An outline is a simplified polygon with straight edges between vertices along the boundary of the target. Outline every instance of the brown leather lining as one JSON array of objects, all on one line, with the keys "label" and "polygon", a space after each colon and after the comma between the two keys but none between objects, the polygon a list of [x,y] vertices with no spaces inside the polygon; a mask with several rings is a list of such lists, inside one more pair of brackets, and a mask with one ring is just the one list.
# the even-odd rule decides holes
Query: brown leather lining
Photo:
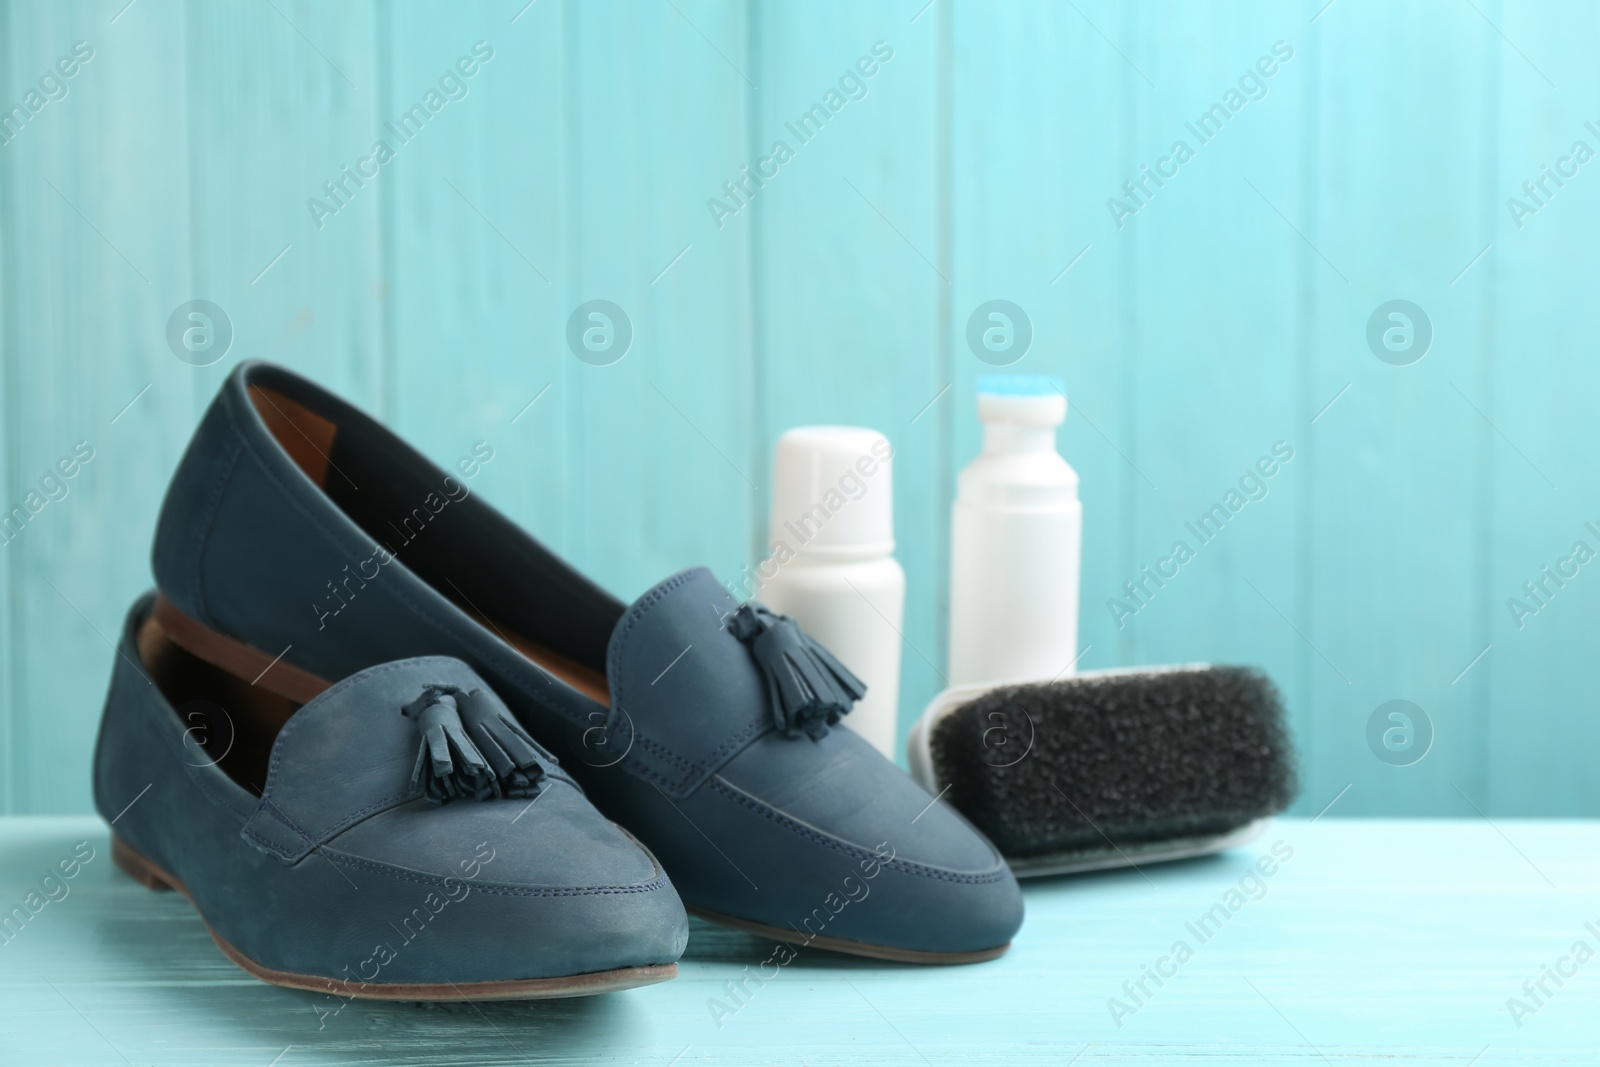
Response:
[{"label": "brown leather lining", "polygon": [[320,487],[326,484],[330,458],[338,428],[336,424],[274,390],[253,384],[248,387],[254,407],[278,442],[308,477]]},{"label": "brown leather lining", "polygon": [[[157,598],[157,617],[179,646],[210,664],[302,704],[330,686],[331,682],[282,662],[272,665],[272,655],[216,633],[183,615],[163,598]],[[252,404],[270,432],[295,463],[316,485],[325,487],[332,461],[330,457],[338,431],[338,425],[278,391],[253,383],[248,387]],[[537,666],[603,705],[610,705],[607,675],[509,630],[477,611],[462,597],[451,600]]]},{"label": "brown leather lining", "polygon": [[482,625],[494,632],[528,660],[550,674],[604,706],[609,706],[610,701],[608,681],[603,673],[537,643],[515,632],[503,629],[494,621],[470,606],[457,603],[459,607]]},{"label": "brown leather lining", "polygon": [[178,646],[207,663],[298,704],[306,703],[330,687],[331,682],[284,661],[281,653],[274,655],[220,634],[184,614],[163,596],[157,594],[152,617]]},{"label": "brown leather lining", "polygon": [[[152,617],[177,646],[213,666],[299,704],[307,703],[334,683],[295,666],[278,657],[221,634],[189,617],[158,593]],[[608,686],[603,674],[514,633],[503,631],[492,621],[469,609],[468,613],[497,634],[532,663],[603,705],[610,705]]]}]

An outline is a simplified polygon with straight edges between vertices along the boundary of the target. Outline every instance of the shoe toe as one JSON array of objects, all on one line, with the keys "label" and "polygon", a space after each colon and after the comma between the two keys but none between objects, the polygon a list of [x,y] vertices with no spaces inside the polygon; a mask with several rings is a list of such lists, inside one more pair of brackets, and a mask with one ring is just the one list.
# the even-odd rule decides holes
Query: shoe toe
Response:
[{"label": "shoe toe", "polygon": [[[533,801],[457,801],[434,807],[421,800],[395,808],[349,830],[328,846],[333,859],[349,868],[361,889],[376,885],[394,912],[389,925],[402,940],[380,981],[500,982],[595,973],[672,964],[687,944],[687,921],[681,901],[657,860],[630,835],[595,812],[575,786],[553,779]],[[437,927],[437,937],[418,935],[422,926]]]},{"label": "shoe toe", "polygon": [[[812,937],[835,938],[906,955],[987,958],[1003,950],[1023,923],[1023,902],[1018,884],[1004,860],[986,838],[946,804],[935,800],[855,733],[835,729],[817,743],[769,735],[750,746],[705,787],[717,796],[696,806],[709,822],[713,806],[723,811],[729,837],[751,842],[750,863],[763,869],[767,881],[783,886],[782,901],[764,923]],[[770,847],[772,822],[787,829],[783,848]],[[717,889],[697,882],[691,901]]]}]

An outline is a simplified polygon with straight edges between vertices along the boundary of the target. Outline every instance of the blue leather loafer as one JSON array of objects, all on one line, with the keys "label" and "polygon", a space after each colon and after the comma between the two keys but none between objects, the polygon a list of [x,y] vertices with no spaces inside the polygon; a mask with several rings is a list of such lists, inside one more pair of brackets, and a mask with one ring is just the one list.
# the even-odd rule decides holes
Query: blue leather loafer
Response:
[{"label": "blue leather loafer", "polygon": [[302,377],[262,363],[244,363],[229,376],[179,466],[159,519],[153,563],[160,593],[154,615],[176,642],[201,659],[300,703],[312,699],[334,679],[395,658],[440,654],[465,660],[500,695],[534,738],[559,755],[594,803],[659,855],[689,909],[785,940],[895,960],[967,963],[1003,953],[1022,920],[1021,894],[1006,864],[984,837],[848,730],[831,728],[860,693],[858,681],[790,620],[732,600],[708,572],[697,568],[668,578],[627,607],[593,584],[375,421]]},{"label": "blue leather loafer", "polygon": [[590,805],[579,788],[531,738],[479,676],[456,658],[422,657],[383,663],[348,676],[301,706],[207,664],[172,642],[145,597],[133,608],[121,639],[94,761],[95,804],[112,826],[114,861],[148,887],[178,889],[190,899],[225,955],[266,982],[351,998],[433,1000],[575,996],[653,983],[672,977],[687,939],[687,915],[664,871],[644,848]]}]

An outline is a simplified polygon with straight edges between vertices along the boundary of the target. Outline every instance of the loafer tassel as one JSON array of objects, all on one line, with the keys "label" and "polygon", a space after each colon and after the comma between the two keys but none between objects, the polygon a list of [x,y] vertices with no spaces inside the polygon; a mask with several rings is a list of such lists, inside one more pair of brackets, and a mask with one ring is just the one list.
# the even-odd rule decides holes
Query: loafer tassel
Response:
[{"label": "loafer tassel", "polygon": [[809,635],[790,617],[776,614],[757,603],[745,603],[733,614],[728,625],[732,633],[748,646],[766,681],[775,727],[792,740],[804,734],[818,740],[866,693],[866,685],[829,651]]},{"label": "loafer tassel", "polygon": [[537,757],[537,748],[531,737],[513,717],[496,696],[484,689],[476,689],[455,695],[457,706],[467,732],[492,769],[499,795],[514,798],[531,798],[537,794],[543,771]]},{"label": "loafer tassel", "polygon": [[418,698],[402,708],[402,713],[416,724],[422,739],[410,784],[435,804],[464,796],[480,800],[500,796],[523,797],[534,795],[542,773],[531,739],[494,698],[481,689],[466,693],[456,687],[429,685]]}]

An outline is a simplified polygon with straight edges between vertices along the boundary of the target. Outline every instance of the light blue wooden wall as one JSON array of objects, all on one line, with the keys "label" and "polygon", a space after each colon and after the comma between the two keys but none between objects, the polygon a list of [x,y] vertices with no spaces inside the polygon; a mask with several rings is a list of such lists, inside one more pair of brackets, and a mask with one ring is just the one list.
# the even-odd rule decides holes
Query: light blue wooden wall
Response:
[{"label": "light blue wooden wall", "polygon": [[[1212,660],[1263,664],[1284,688],[1303,760],[1306,813],[1345,790],[1335,814],[1596,814],[1599,567],[1585,567],[1519,630],[1505,602],[1599,523],[1593,314],[1600,179],[1583,169],[1518,228],[1505,202],[1580,139],[1600,149],[1593,4],[1289,3],[655,0],[504,0],[478,4],[122,1],[64,4],[0,3],[0,103],[9,108],[80,39],[95,55],[0,151],[0,500],[9,509],[79,440],[96,456],[0,553],[0,811],[86,811],[89,751],[121,612],[149,582],[147,547],[164,482],[209,396],[238,359],[271,358],[316,377],[382,416],[443,463],[485,439],[496,451],[477,488],[623,598],[697,561],[733,580],[762,554],[771,443],[786,426],[823,420],[877,426],[895,442],[899,554],[910,576],[901,728],[940,685],[951,488],[978,441],[965,320],[980,302],[1003,297],[1027,309],[1036,339],[1016,370],[1061,375],[1074,405],[1060,445],[1082,476],[1086,514],[1082,666]],[[1281,439],[1295,456],[1217,538],[1119,629],[1105,603]],[[495,53],[453,101],[319,229],[305,205],[478,40]],[[1120,229],[1105,202],[1169,145],[1280,40],[1294,52],[1252,100]],[[171,310],[193,297],[220,303],[237,332],[226,360],[199,370],[175,359],[163,337]],[[611,367],[580,363],[562,341],[571,309],[595,297],[621,304],[637,331],[630,353]],[[1368,714],[1395,697],[1423,706],[1438,735],[1426,759],[1408,768],[1380,763],[1364,740]],[[1427,358],[1402,368],[1377,360],[1363,336],[1372,310],[1396,297],[1422,305],[1436,329]],[[894,56],[811,142],[797,147],[785,129],[880,40]],[[781,138],[797,150],[773,180],[719,228],[706,201]]]}]

